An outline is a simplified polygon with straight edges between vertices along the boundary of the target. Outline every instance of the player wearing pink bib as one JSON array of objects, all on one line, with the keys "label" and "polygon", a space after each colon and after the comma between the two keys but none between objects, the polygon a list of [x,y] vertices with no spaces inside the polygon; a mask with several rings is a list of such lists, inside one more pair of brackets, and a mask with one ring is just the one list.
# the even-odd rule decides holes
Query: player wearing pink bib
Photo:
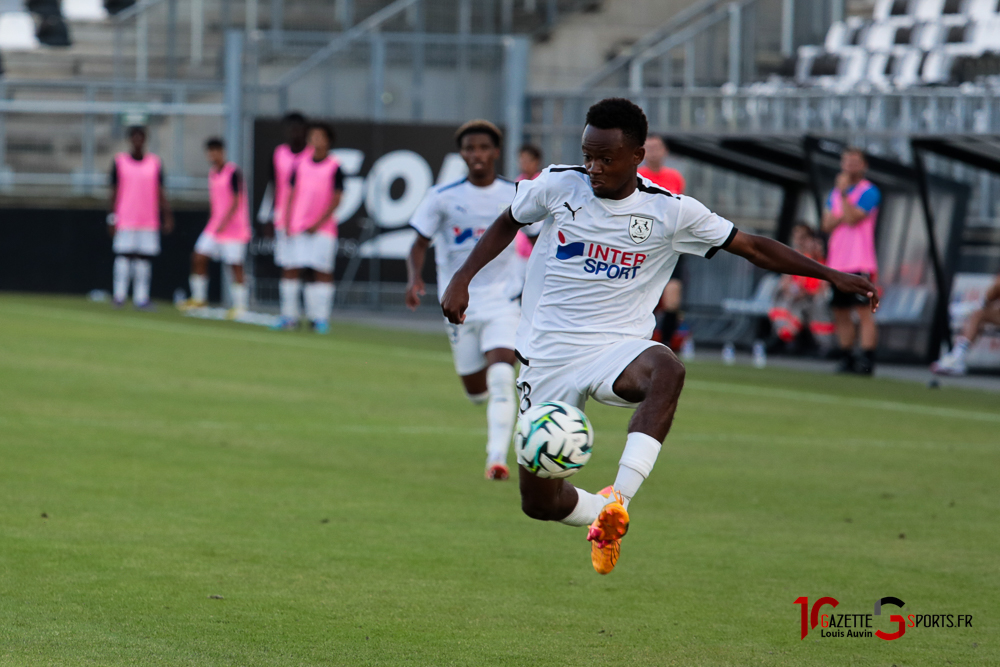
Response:
[{"label": "player wearing pink bib", "polygon": [[115,155],[110,174],[110,207],[112,212],[108,216],[109,232],[113,239],[113,251],[116,256],[113,267],[113,299],[116,307],[120,307],[127,298],[130,280],[133,288],[133,301],[137,308],[146,309],[150,305],[151,258],[160,254],[161,213],[163,217],[163,232],[170,233],[173,229],[173,219],[163,186],[164,175],[160,159],[155,155],[145,153],[146,131],[141,127],[132,127],[127,131],[133,150]]},{"label": "player wearing pink bib", "polygon": [[274,247],[274,261],[276,266],[284,267],[287,242],[285,217],[291,185],[290,181],[299,161],[311,157],[312,149],[307,142],[308,125],[304,115],[294,112],[286,115],[283,120],[287,142],[275,148],[272,158],[272,171],[271,178],[273,197],[273,210],[272,219],[275,242]]},{"label": "player wearing pink bib", "polygon": [[317,333],[327,333],[334,294],[333,274],[337,243],[337,223],[334,213],[339,204],[343,188],[343,174],[336,159],[329,151],[335,137],[332,128],[324,124],[312,124],[308,136],[313,152],[309,158],[300,160],[293,173],[285,217],[287,230],[287,240],[284,283],[290,284],[281,293],[282,317],[278,327],[286,329],[298,327],[298,298],[302,270],[310,269],[314,279],[305,285],[303,292],[306,315]]},{"label": "player wearing pink bib", "polygon": [[192,273],[190,277],[191,298],[182,305],[182,309],[204,307],[207,303],[208,281],[208,264],[210,260],[222,261],[231,267],[233,278],[232,293],[232,307],[229,313],[231,320],[239,317],[246,311],[248,298],[244,277],[243,264],[246,253],[246,247],[251,237],[248,206],[242,175],[236,165],[226,161],[225,147],[221,139],[211,138],[206,143],[206,152],[210,167],[208,178],[210,201],[210,218],[204,230],[197,240],[192,257]]},{"label": "player wearing pink bib", "polygon": [[[830,268],[847,273],[853,273],[875,281],[878,270],[875,247],[875,229],[881,198],[880,190],[865,178],[868,164],[864,154],[860,149],[849,148],[842,154],[841,163],[842,170],[828,199],[822,222],[823,231],[830,234],[827,263]],[[868,301],[833,288],[831,303],[839,344],[838,372],[853,372],[866,375],[873,374],[875,352],[878,340],[877,328],[873,313],[866,306]],[[860,356],[853,353],[856,334],[852,313],[858,316],[860,335]]]}]

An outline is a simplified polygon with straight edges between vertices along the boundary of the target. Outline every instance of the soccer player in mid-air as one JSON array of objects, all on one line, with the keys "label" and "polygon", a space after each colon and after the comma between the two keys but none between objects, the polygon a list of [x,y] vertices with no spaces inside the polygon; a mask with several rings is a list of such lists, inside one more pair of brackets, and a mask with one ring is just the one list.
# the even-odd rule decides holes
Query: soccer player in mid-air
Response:
[{"label": "soccer player in mid-air", "polygon": [[[493,253],[492,262],[467,286],[471,299],[464,323],[447,324],[455,366],[470,400],[477,404],[487,402],[488,433],[486,479],[504,480],[510,476],[506,461],[515,421],[515,369],[514,339],[520,313],[519,298],[523,282],[517,279],[517,254],[512,244]],[[437,284],[443,288],[466,259],[497,214],[508,208],[515,192],[514,183],[497,176],[495,165],[500,156],[501,133],[492,122],[478,120],[465,123],[455,134],[460,153],[468,167],[468,176],[458,181],[431,189],[409,222],[418,233],[407,259],[408,279],[406,305],[415,311],[425,291],[422,273],[427,250],[433,239],[437,268]]]},{"label": "soccer player in mid-air", "polygon": [[123,306],[131,281],[133,302],[138,309],[151,309],[150,294],[152,258],[160,254],[161,214],[163,231],[168,234],[173,231],[174,221],[164,188],[164,172],[159,157],[146,151],[146,130],[138,125],[128,129],[131,151],[117,153],[111,168],[109,197],[111,212],[108,216],[109,232],[113,239],[113,251],[116,256],[113,265],[113,302],[116,307]]},{"label": "soccer player in mid-air", "polygon": [[615,484],[594,495],[559,479],[544,479],[520,469],[522,510],[532,518],[588,527],[593,567],[604,575],[612,570],[618,559],[621,539],[630,525],[627,506],[651,471],[672,422],[685,376],[684,366],[667,347],[649,340],[655,325],[653,310],[681,253],[711,258],[721,249],[740,256],[767,270],[825,279],[842,291],[864,295],[877,308],[876,287],[866,278],[832,270],[771,239],[744,233],[691,197],[675,195],[638,176],[637,168],[643,160],[648,121],[640,108],[627,99],[605,99],[588,109],[582,140],[583,166],[550,166],[536,180],[520,182],[512,206],[497,218],[453,277],[441,300],[444,314],[454,325],[464,321],[470,301],[470,284],[479,271],[508,247],[520,227],[553,216],[539,235],[529,263],[515,348],[522,365],[518,383],[522,409],[554,399],[582,408],[589,397],[609,405],[634,408]]},{"label": "soccer player in mid-air", "polygon": [[241,171],[233,162],[227,162],[223,140],[211,137],[206,143],[206,153],[210,166],[208,181],[210,204],[210,216],[205,228],[196,242],[191,262],[192,269],[189,281],[191,293],[190,299],[181,306],[182,310],[203,307],[207,304],[209,278],[208,274],[209,262],[215,260],[223,262],[231,268],[233,277],[232,292],[232,306],[228,315],[232,320],[242,316],[247,308],[248,296],[243,267],[247,245],[251,237],[246,194]]}]

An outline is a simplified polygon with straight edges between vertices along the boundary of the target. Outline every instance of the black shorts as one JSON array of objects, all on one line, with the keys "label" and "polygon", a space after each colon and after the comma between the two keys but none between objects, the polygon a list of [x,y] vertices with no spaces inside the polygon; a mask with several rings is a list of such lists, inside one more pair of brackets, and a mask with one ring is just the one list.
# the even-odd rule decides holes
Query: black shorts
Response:
[{"label": "black shorts", "polygon": [[[869,298],[863,295],[840,291],[834,286],[832,290],[830,301],[831,308],[850,308],[858,306],[865,306],[869,304]],[[854,273],[854,275],[858,275],[870,280],[872,275],[868,273]]]}]

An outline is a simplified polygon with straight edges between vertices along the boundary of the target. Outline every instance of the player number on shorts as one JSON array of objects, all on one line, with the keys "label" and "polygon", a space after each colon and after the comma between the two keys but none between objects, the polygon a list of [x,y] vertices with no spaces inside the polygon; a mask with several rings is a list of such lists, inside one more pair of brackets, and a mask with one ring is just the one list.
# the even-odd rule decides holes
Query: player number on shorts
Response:
[{"label": "player number on shorts", "polygon": [[519,407],[521,413],[526,412],[531,406],[530,396],[531,392],[531,385],[523,381],[517,381],[517,387],[520,399],[520,403]]}]

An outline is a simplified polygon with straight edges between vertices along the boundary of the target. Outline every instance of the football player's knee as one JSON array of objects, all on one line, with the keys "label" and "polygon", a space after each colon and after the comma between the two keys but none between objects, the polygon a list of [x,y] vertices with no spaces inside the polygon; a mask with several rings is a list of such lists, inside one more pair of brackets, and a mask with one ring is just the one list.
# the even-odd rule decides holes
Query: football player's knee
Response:
[{"label": "football player's knee", "polygon": [[670,355],[661,361],[653,375],[652,379],[654,388],[662,391],[679,393],[684,383],[686,372],[684,365],[674,356]]},{"label": "football player's knee", "polygon": [[487,402],[489,398],[489,391],[484,392],[475,394],[467,393],[467,397],[471,403],[478,405],[478,404],[482,404]]}]

